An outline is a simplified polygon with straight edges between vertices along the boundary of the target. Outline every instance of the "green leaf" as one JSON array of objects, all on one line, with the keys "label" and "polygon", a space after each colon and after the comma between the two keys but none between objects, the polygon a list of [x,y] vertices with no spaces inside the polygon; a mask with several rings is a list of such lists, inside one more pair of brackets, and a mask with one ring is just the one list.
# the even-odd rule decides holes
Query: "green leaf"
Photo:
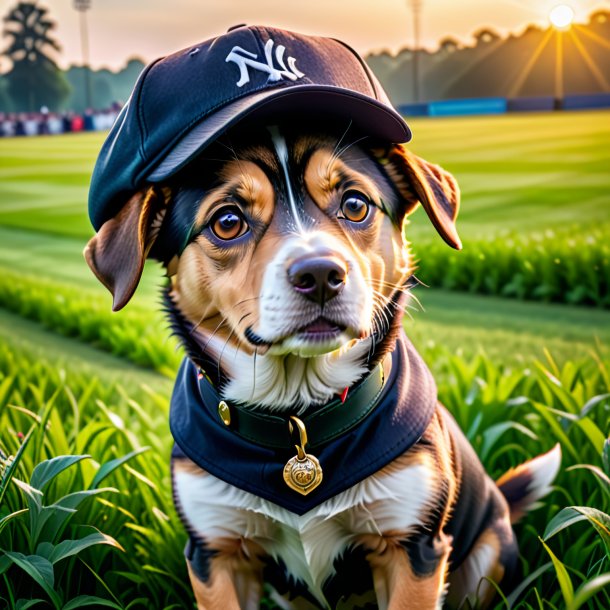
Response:
[{"label": "green leaf", "polygon": [[595,408],[598,404],[607,399],[610,398],[610,393],[605,393],[593,397],[589,400],[587,402],[582,408],[578,416],[582,418],[588,415],[591,410]]},{"label": "green leaf", "polygon": [[573,602],[574,596],[574,591],[572,582],[565,566],[555,555],[542,539],[543,538],[539,538],[545,549],[551,558],[557,577],[563,598],[566,606],[570,606]]},{"label": "green leaf", "polygon": [[26,508],[19,510],[7,515],[1,519],[0,520],[0,534],[4,528],[8,523],[10,521],[14,518],[24,513],[25,513],[29,512],[28,511],[29,510]]},{"label": "green leaf", "polygon": [[39,599],[21,599],[16,601],[15,606],[15,610],[26,610],[38,604],[42,603],[46,604],[45,600]]},{"label": "green leaf", "polygon": [[551,412],[550,408],[545,405],[532,400],[531,404],[547,423],[550,430],[554,434],[556,439],[562,444],[562,450],[565,448],[571,455],[574,460],[579,460],[579,453],[561,427],[557,420],[555,415]]},{"label": "green leaf", "polygon": [[39,490],[24,482],[17,479],[13,479],[13,481],[25,494],[28,500],[29,505],[31,501],[35,506],[40,507],[42,506],[42,498],[44,494]]},{"label": "green leaf", "polygon": [[5,551],[5,554],[19,567],[29,575],[42,587],[45,592],[53,602],[56,607],[60,607],[60,600],[58,594],[53,590],[54,580],[53,565],[46,559],[42,557],[34,555],[27,556],[21,553]]},{"label": "green leaf", "polygon": [[566,469],[566,473],[567,472],[574,470],[582,469],[591,471],[599,480],[601,484],[602,491],[610,498],[610,478],[599,467],[589,464],[577,464]]},{"label": "green leaf", "polygon": [[545,541],[549,539],[560,531],[578,522],[585,520],[585,516],[575,510],[575,507],[566,507],[559,512],[547,525],[543,535],[543,540]]},{"label": "green leaf", "polygon": [[484,463],[489,453],[495,444],[501,437],[506,432],[511,429],[515,430],[534,440],[538,439],[537,435],[522,424],[512,421],[506,421],[491,426],[484,431],[483,436],[483,440],[480,452],[480,456]]},{"label": "green leaf", "polygon": [[108,600],[94,596],[85,595],[81,595],[67,602],[62,608],[62,610],[77,610],[82,607],[95,605],[98,606],[105,606],[121,610],[121,606],[120,606],[109,600]]},{"label": "green leaf", "polygon": [[45,558],[45,559],[50,560],[50,557],[53,552],[54,548],[55,548],[53,544],[49,542],[41,542],[36,548],[36,554]]},{"label": "green leaf", "polygon": [[[42,507],[33,522],[31,527],[30,540],[33,547],[41,541],[47,541],[46,539],[54,540],[61,535],[59,527],[69,520],[76,510],[53,505],[48,507]],[[47,531],[51,529],[50,535]],[[30,512],[31,516],[34,513]]]},{"label": "green leaf", "polygon": [[31,438],[35,428],[33,424],[24,438],[15,456],[0,478],[0,506],[1,506],[9,484],[12,479],[17,467],[21,460],[24,452]]},{"label": "green leaf", "polygon": [[610,438],[606,438],[602,451],[602,463],[605,473],[610,476]]},{"label": "green leaf", "polygon": [[99,469],[90,485],[90,489],[96,488],[102,480],[119,467],[136,456],[150,449],[149,447],[143,447],[119,458],[114,459],[102,465]]},{"label": "green leaf", "polygon": [[65,470],[83,459],[88,459],[92,456],[86,455],[63,455],[39,463],[34,469],[30,481],[31,486],[42,491],[55,477]]},{"label": "green leaf", "polygon": [[541,566],[536,570],[527,576],[510,594],[507,598],[508,607],[510,610],[521,595],[537,578],[551,567],[552,563],[548,562]]},{"label": "green leaf", "polygon": [[60,538],[70,517],[74,514],[82,502],[88,498],[106,492],[113,492],[118,493],[118,490],[111,488],[102,488],[94,490],[85,490],[71,493],[56,501],[53,505],[43,508],[41,512],[45,512],[44,521],[37,530],[37,535],[44,540],[56,540]]},{"label": "green leaf", "polygon": [[574,506],[565,508],[556,515],[547,526],[544,535],[544,539],[547,540],[560,531],[579,521],[588,520],[596,530],[601,538],[605,546],[607,556],[610,560],[610,516],[599,510],[591,507],[579,506]]},{"label": "green leaf", "polygon": [[2,575],[12,564],[12,560],[8,557],[5,555],[0,555],[0,575]]},{"label": "green leaf", "polygon": [[607,556],[610,560],[610,516],[607,514],[597,509],[590,507],[571,507],[586,517],[596,530],[602,539],[606,549]]},{"label": "green leaf", "polygon": [[596,577],[582,585],[577,591],[574,597],[572,604],[569,608],[569,610],[578,610],[588,599],[607,586],[610,585],[610,573],[605,573]]},{"label": "green leaf", "polygon": [[74,540],[65,540],[55,546],[54,550],[49,557],[49,561],[54,564],[68,557],[78,554],[83,550],[92,546],[102,544],[109,545],[124,551],[123,547],[113,538],[98,531],[83,538]]}]

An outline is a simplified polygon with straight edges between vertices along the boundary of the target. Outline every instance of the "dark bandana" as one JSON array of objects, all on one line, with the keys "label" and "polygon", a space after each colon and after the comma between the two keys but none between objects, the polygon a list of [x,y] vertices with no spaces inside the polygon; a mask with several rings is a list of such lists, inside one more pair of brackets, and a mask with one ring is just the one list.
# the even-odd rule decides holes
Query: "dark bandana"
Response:
[{"label": "dark bandana", "polygon": [[[288,487],[283,478],[284,464],[296,454],[295,450],[270,447],[247,440],[221,422],[218,410],[219,397],[213,385],[199,374],[199,368],[187,357],[181,365],[171,400],[170,411],[170,427],[176,443],[172,457],[187,457],[211,474],[236,487],[266,499],[290,511],[300,515],[373,474],[417,443],[427,427],[437,406],[437,391],[431,373],[405,335],[401,332],[391,355],[393,367],[374,408],[352,428],[325,443],[317,444],[312,437],[306,451],[317,457],[323,470],[323,482],[305,497]],[[289,412],[281,415],[285,419],[287,432]],[[306,423],[308,413],[301,417]]]}]

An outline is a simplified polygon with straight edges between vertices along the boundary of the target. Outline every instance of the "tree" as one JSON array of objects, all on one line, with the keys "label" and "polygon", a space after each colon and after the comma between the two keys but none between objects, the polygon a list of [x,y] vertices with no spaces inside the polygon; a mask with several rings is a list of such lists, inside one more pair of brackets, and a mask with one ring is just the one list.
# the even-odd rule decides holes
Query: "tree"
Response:
[{"label": "tree", "polygon": [[481,28],[473,34],[473,37],[476,41],[476,45],[484,44],[488,44],[492,42],[496,41],[500,39],[500,35],[492,29],[488,28]]},{"label": "tree", "polygon": [[60,45],[51,37],[55,24],[48,16],[48,10],[34,2],[19,2],[4,19],[5,24],[4,35],[10,39],[9,46],[2,52],[12,63],[12,68],[6,75],[8,90],[15,109],[34,111],[45,105],[52,109],[58,109],[69,94],[70,88],[64,76],[53,59],[53,53],[60,51]]},{"label": "tree", "polygon": [[443,38],[439,43],[439,51],[445,54],[449,54],[454,52],[459,49],[459,41],[454,38],[450,36]]}]

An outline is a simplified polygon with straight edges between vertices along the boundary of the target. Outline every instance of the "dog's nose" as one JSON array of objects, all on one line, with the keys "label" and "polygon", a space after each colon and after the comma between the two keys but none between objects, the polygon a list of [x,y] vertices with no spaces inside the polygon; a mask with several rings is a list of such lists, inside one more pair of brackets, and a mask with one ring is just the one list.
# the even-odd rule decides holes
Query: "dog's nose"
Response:
[{"label": "dog's nose", "polygon": [[288,277],[295,290],[310,300],[315,302],[322,306],[341,292],[345,284],[347,274],[346,265],[336,258],[325,256],[312,256],[298,259],[291,264],[288,269]]}]

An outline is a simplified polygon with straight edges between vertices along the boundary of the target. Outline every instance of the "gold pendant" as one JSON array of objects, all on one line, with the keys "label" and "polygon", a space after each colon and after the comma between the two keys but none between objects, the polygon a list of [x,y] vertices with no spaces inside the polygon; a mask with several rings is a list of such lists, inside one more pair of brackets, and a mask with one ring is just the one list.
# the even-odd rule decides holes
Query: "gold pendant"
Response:
[{"label": "gold pendant", "polygon": [[300,441],[299,445],[294,445],[297,451],[297,455],[291,458],[286,464],[283,470],[283,475],[285,483],[292,489],[303,495],[307,495],[321,484],[323,476],[323,471],[317,458],[313,455],[305,453],[305,447],[307,443],[307,435],[305,426],[301,420],[291,415],[289,424],[290,432],[293,433],[293,422],[297,426],[300,437]]}]

